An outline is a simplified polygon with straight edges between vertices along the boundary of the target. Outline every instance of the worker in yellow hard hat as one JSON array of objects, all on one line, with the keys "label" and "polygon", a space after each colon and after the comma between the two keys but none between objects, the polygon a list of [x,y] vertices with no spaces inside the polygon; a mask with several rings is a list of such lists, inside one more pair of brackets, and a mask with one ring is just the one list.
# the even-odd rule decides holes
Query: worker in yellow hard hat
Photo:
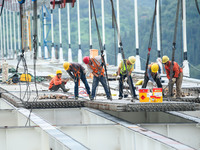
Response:
[{"label": "worker in yellow hard hat", "polygon": [[65,62],[63,65],[63,67],[67,72],[70,76],[70,77],[74,79],[75,86],[74,89],[74,95],[76,100],[77,100],[79,95],[78,91],[78,87],[80,83],[80,81],[81,79],[84,84],[87,92],[87,93],[89,96],[90,99],[91,97],[90,92],[90,88],[86,78],[86,77],[85,73],[86,75],[85,69],[81,64],[77,63],[73,63]]},{"label": "worker in yellow hard hat", "polygon": [[62,76],[62,71],[61,70],[57,70],[56,72],[56,76],[52,78],[51,82],[50,80],[49,90],[53,91],[57,91],[60,87],[63,91],[63,92],[67,92],[70,90],[65,88],[65,84],[66,84],[68,80],[63,79],[61,78]]},{"label": "worker in yellow hard hat", "polygon": [[[123,60],[122,59],[119,65],[117,75],[118,73],[119,81],[119,99],[122,99],[123,97],[123,81],[124,81],[127,76],[128,79],[129,77],[131,82],[129,86],[132,86],[133,92],[134,95],[133,95],[136,100],[137,98],[137,96],[135,91],[135,87],[134,87],[132,79],[131,74],[134,69],[134,64],[136,60],[134,56],[130,56],[129,58],[125,60],[127,66],[128,74],[128,78],[126,72],[126,68]],[[124,97],[127,97],[127,95],[124,95]]]},{"label": "worker in yellow hard hat", "polygon": [[160,80],[161,68],[158,64],[159,63],[153,63],[149,65],[148,64],[147,74],[145,76],[144,82],[142,86],[142,88],[146,88],[148,82],[150,79],[155,87],[155,85],[156,83],[158,88],[162,88],[162,85]]},{"label": "worker in yellow hard hat", "polygon": [[[182,96],[181,93],[181,89],[183,77],[183,69],[179,66],[177,62],[174,61],[173,64],[173,71],[172,84],[172,88],[175,82],[176,84],[176,98],[180,98]],[[171,62],[169,59],[169,57],[165,55],[165,56],[162,57],[162,63],[164,64],[167,76],[167,77],[170,81],[170,67],[172,63]]]}]

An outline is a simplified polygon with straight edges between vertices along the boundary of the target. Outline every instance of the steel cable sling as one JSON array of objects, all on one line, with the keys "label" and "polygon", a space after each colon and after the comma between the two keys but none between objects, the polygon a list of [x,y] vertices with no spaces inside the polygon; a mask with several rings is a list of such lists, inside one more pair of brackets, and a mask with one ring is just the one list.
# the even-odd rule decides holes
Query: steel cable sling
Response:
[{"label": "steel cable sling", "polygon": [[173,88],[172,86],[173,82],[172,84],[173,70],[174,62],[174,58],[176,47],[176,40],[177,28],[178,22],[179,12],[180,0],[178,0],[177,4],[176,17],[175,22],[174,35],[173,39],[172,52],[172,58],[170,68],[170,73],[169,88],[169,96],[173,96],[172,92],[173,94]]},{"label": "steel cable sling", "polygon": [[112,20],[114,21],[115,28],[116,26],[118,38],[121,52],[123,58],[123,62],[125,66],[126,70],[126,74],[128,79],[129,86],[131,93],[132,99],[134,99],[134,94],[133,90],[134,90],[131,85],[131,80],[132,79],[128,78],[128,74],[127,65],[125,59],[125,57],[122,44],[121,38],[117,22],[116,18],[115,13],[113,2],[113,0],[110,0],[112,9],[112,16],[113,14],[112,18],[113,16]]},{"label": "steel cable sling", "polygon": [[107,68],[105,62],[104,56],[103,51],[104,53],[103,49],[102,42],[99,29],[98,24],[98,23],[95,10],[94,4],[93,0],[91,0],[90,3],[90,7],[92,8],[93,6],[93,9],[95,20],[97,30],[99,45],[101,53],[102,62],[104,67],[106,76],[108,88],[109,94],[110,92],[110,97],[112,97],[111,93],[108,79]]},{"label": "steel cable sling", "polygon": [[197,10],[200,16],[200,11],[199,6],[197,0],[195,0]]},{"label": "steel cable sling", "polygon": [[2,0],[1,11],[0,15],[1,17],[2,13],[4,6],[4,0]]},{"label": "steel cable sling", "polygon": [[144,81],[147,75],[148,64],[149,64],[150,53],[152,45],[153,38],[154,28],[155,21],[156,13],[157,0],[155,0],[155,6],[154,11],[152,24],[151,28],[150,39],[149,37],[148,51],[146,65],[144,77]]}]

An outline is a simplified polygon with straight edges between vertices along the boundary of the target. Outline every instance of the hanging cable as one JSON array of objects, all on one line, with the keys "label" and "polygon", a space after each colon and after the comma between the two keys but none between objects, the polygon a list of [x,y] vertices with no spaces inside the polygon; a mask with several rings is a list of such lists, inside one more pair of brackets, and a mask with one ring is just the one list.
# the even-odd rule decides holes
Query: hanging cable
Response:
[{"label": "hanging cable", "polygon": [[200,16],[200,11],[199,7],[198,2],[199,1],[195,0],[197,10]]},{"label": "hanging cable", "polygon": [[173,86],[172,82],[173,84],[172,80],[173,74],[174,58],[176,47],[176,38],[177,32],[178,20],[179,14],[180,0],[178,0],[177,4],[176,15],[175,22],[174,35],[173,39],[172,52],[172,58],[170,68],[170,73],[169,88],[169,96],[173,96],[173,88],[172,84]]},{"label": "hanging cable", "polygon": [[106,63],[105,65],[104,52],[102,42],[100,33],[98,25],[96,13],[93,0],[91,0],[91,6],[93,9],[94,15],[96,26],[98,36],[99,46],[100,48],[102,61],[105,71],[107,81],[108,89],[109,92],[111,97],[112,97],[109,84],[107,70]]},{"label": "hanging cable", "polygon": [[2,13],[4,6],[4,0],[2,0],[1,9],[0,15],[1,17]]},{"label": "hanging cable", "polygon": [[154,11],[152,24],[151,29],[149,41],[148,47],[148,51],[146,63],[145,73],[144,78],[147,76],[147,71],[150,57],[150,53],[152,45],[153,38],[154,28],[155,21],[156,13],[157,0],[155,0],[155,6]]},{"label": "hanging cable", "polygon": [[[123,47],[121,37],[118,26],[115,14],[114,3],[113,5],[113,0],[110,0],[112,9],[112,20],[114,25],[117,32],[117,36],[119,41],[119,44],[121,52],[123,58],[123,62],[125,66],[126,70],[126,72],[127,78],[129,76],[128,73],[129,75],[126,62],[125,55],[123,49]],[[129,87],[131,92],[132,99],[134,99],[135,95],[134,94],[134,90],[136,89],[133,89],[132,85],[131,87],[131,78],[128,78]]]}]

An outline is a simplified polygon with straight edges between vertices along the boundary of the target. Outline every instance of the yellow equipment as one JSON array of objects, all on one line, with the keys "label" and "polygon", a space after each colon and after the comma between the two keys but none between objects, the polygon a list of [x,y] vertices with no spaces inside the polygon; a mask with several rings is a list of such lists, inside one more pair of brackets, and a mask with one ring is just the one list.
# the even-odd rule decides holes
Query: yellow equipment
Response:
[{"label": "yellow equipment", "polygon": [[57,74],[62,74],[62,71],[61,70],[57,70],[56,73]]},{"label": "yellow equipment", "polygon": [[158,71],[159,67],[157,63],[154,63],[151,67],[151,71],[154,73],[156,73]]},{"label": "yellow equipment", "polygon": [[70,63],[69,62],[65,62],[63,65],[64,69],[67,70],[69,69]]},{"label": "yellow equipment", "polygon": [[165,56],[162,57],[162,63],[167,63],[169,61],[169,57],[165,55]]},{"label": "yellow equipment", "polygon": [[143,81],[143,79],[142,79],[138,81],[137,81],[135,85],[142,85]]},{"label": "yellow equipment", "polygon": [[133,64],[134,64],[136,60],[134,56],[130,56],[128,59],[132,65]]},{"label": "yellow equipment", "polygon": [[31,75],[29,74],[22,74],[20,77],[20,81],[24,81],[31,82]]}]

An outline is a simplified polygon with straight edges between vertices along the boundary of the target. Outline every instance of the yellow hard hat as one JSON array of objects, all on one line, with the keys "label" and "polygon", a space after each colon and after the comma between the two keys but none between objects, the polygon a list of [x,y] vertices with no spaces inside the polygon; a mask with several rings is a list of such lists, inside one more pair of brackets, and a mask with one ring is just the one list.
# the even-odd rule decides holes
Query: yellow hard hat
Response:
[{"label": "yellow hard hat", "polygon": [[155,73],[158,71],[159,67],[157,63],[154,63],[153,65],[152,63],[151,70],[154,74]]},{"label": "yellow hard hat", "polygon": [[133,64],[134,64],[136,60],[134,56],[130,56],[128,59],[132,65]]},{"label": "yellow hard hat", "polygon": [[162,63],[167,63],[169,61],[169,57],[165,55],[165,56],[162,57]]},{"label": "yellow hard hat", "polygon": [[62,71],[61,70],[57,70],[56,73],[57,74],[62,74]]},{"label": "yellow hard hat", "polygon": [[70,63],[69,62],[65,62],[63,65],[64,69],[67,70],[69,69]]}]

